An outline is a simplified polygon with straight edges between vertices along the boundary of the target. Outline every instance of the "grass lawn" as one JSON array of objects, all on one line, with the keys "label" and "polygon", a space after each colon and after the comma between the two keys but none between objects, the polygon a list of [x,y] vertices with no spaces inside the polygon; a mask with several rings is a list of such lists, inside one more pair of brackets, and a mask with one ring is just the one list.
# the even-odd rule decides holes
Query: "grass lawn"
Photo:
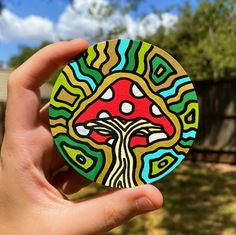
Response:
[{"label": "grass lawn", "polygon": [[[164,198],[164,204],[162,209],[148,214],[136,217],[129,222],[115,229],[108,234],[113,235],[126,235],[130,234],[139,235],[145,234],[150,235],[236,235],[236,166],[224,165],[225,164],[195,163],[185,162],[172,173],[162,180],[154,184],[162,191]],[[106,190],[105,188],[96,184],[92,184],[73,197],[86,198],[97,194]]]}]

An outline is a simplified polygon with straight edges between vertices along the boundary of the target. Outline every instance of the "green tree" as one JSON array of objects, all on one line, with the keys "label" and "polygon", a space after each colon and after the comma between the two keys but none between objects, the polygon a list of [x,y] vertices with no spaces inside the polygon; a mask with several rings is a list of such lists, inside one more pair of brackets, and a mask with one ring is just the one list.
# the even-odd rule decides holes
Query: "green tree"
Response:
[{"label": "green tree", "polygon": [[199,80],[212,78],[216,80],[224,78],[236,78],[236,62],[235,58],[236,50],[236,4],[235,0],[219,0],[211,1],[205,0],[200,2],[197,8],[193,11],[188,1],[181,10],[179,18],[177,22],[173,28],[169,30],[165,29],[159,29],[155,34],[149,37],[145,39],[165,49],[179,61],[191,76],[193,79],[197,79]]}]

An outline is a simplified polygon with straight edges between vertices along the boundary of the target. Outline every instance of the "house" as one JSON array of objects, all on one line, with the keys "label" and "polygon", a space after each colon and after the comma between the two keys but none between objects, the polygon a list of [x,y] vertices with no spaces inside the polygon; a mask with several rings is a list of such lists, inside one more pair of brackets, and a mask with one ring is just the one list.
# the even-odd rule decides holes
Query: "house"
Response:
[{"label": "house", "polygon": [[[7,96],[7,83],[11,70],[6,70],[0,69],[0,144],[2,139],[4,128],[4,121],[5,111]],[[52,90],[52,85],[45,83],[40,89],[41,96],[41,100],[43,104],[44,104],[49,101],[51,92]]]}]

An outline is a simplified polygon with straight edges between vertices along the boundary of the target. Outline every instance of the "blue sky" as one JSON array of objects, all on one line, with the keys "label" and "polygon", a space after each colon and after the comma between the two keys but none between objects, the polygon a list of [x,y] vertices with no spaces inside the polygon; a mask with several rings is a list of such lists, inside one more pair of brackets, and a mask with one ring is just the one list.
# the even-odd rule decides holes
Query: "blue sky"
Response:
[{"label": "blue sky", "polygon": [[[33,0],[29,1],[25,0],[12,0],[10,1],[5,1],[6,7],[1,16],[0,17],[0,61],[2,61],[6,64],[10,57],[17,54],[20,45],[26,45],[33,46],[38,45],[41,41],[46,40],[56,41],[60,39],[68,39],[76,37],[83,37],[90,41],[102,28],[104,37],[99,39],[101,40],[106,39],[106,33],[111,27],[115,27],[120,23],[125,23],[128,29],[127,34],[123,36],[134,38],[139,35],[144,35],[151,34],[161,23],[167,27],[170,27],[177,20],[178,12],[175,7],[167,14],[163,16],[163,21],[161,21],[151,14],[150,5],[151,4],[155,3],[156,9],[164,11],[172,6],[181,5],[185,1],[179,0],[146,0],[139,11],[144,11],[147,17],[143,21],[135,19],[134,15],[127,15],[125,18],[121,16],[118,9],[113,16],[105,20],[100,19],[101,7],[107,6],[110,3],[106,0],[76,0],[75,10],[71,8],[66,0],[56,0],[52,1],[48,0]],[[88,9],[91,5],[93,1],[97,2],[97,9],[95,9],[92,16],[89,13]],[[195,8],[197,4],[197,0],[191,0],[191,5]],[[144,26],[148,24],[148,27]]]}]

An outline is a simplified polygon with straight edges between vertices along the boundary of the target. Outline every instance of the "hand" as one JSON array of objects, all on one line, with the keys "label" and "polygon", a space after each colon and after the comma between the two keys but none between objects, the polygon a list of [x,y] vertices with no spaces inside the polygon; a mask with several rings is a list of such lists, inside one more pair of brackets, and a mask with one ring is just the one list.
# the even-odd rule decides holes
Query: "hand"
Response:
[{"label": "hand", "polygon": [[66,193],[72,193],[77,191],[88,184],[87,180],[72,170],[55,175],[58,170],[66,164],[54,148],[53,139],[48,126],[48,107],[40,111],[39,88],[59,66],[66,64],[78,54],[87,48],[88,44],[84,40],[79,39],[67,42],[59,42],[46,47],[38,52],[10,75],[8,86],[8,98],[6,112],[5,135],[1,149],[0,166],[0,234],[9,235],[13,234],[26,235],[55,235],[102,234],[135,216],[162,207],[162,195],[154,186],[148,185],[130,189],[114,190],[90,199],[79,202],[73,202],[66,199],[59,189]]}]

